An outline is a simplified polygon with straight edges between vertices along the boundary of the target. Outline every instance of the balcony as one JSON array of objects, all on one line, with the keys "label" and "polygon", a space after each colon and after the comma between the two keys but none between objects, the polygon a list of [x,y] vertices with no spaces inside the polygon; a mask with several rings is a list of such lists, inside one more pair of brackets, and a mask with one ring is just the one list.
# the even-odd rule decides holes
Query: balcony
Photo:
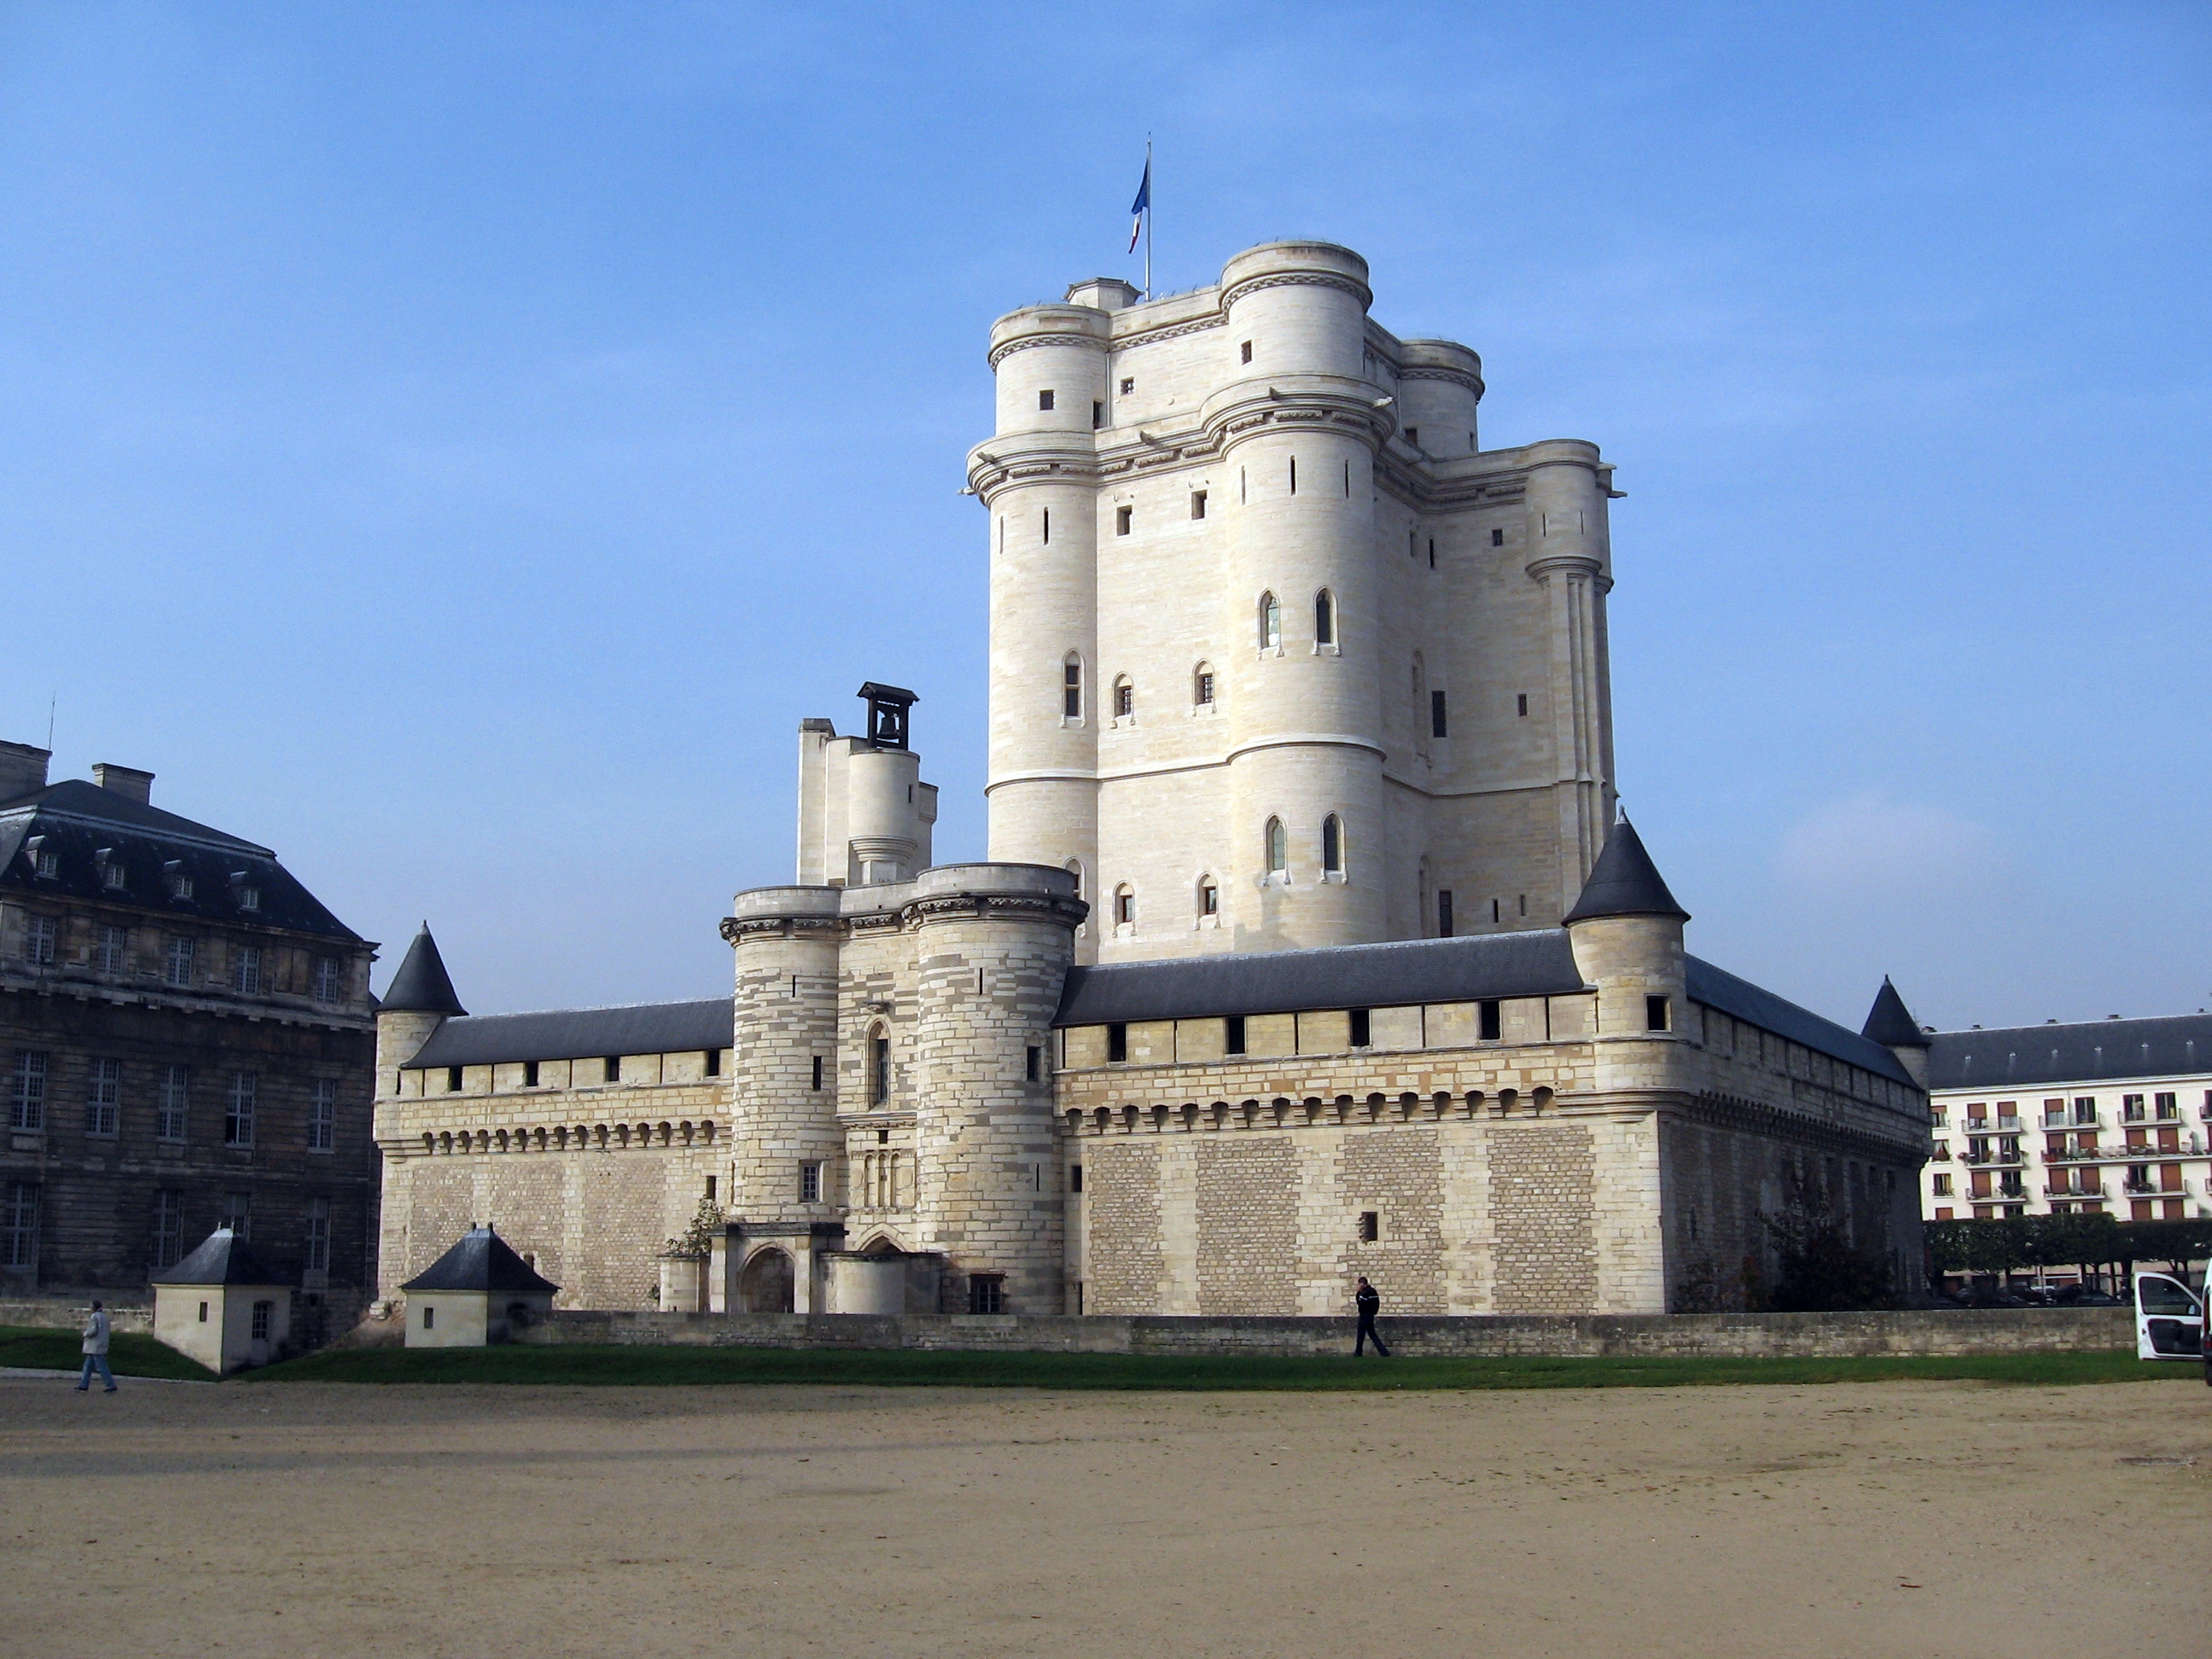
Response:
[{"label": "balcony", "polygon": [[2024,1155],[2019,1152],[2001,1152],[1980,1157],[1970,1152],[1960,1155],[1960,1161],[1970,1166],[1977,1167],[1993,1166],[2018,1166],[2025,1163]]},{"label": "balcony", "polygon": [[2022,1133],[2022,1121],[2015,1115],[2000,1115],[1996,1121],[1996,1133]]},{"label": "balcony", "polygon": [[2113,1152],[2101,1152],[2094,1148],[2063,1150],[2043,1153],[2043,1161],[2046,1164],[2072,1164],[2116,1160],[2119,1155]]},{"label": "balcony", "polygon": [[2101,1200],[2106,1196],[2102,1183],[2090,1185],[2078,1185],[2049,1184],[2044,1188],[2044,1194],[2047,1199],[2058,1200],[2087,1199]]},{"label": "balcony", "polygon": [[2130,1179],[2122,1182],[2122,1190],[2129,1195],[2147,1197],[2161,1196],[2181,1197],[2183,1193],[2168,1191],[2152,1182]]}]

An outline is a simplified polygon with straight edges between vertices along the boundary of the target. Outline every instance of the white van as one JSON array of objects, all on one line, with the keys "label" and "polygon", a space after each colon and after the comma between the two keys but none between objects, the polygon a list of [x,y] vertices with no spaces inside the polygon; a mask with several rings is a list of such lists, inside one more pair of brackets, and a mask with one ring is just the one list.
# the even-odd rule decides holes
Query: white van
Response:
[{"label": "white van", "polygon": [[2198,1360],[2204,1358],[2204,1311],[2202,1298],[2179,1279],[2164,1273],[2139,1272],[2135,1276],[2134,1290],[2138,1358],[2144,1360]]}]

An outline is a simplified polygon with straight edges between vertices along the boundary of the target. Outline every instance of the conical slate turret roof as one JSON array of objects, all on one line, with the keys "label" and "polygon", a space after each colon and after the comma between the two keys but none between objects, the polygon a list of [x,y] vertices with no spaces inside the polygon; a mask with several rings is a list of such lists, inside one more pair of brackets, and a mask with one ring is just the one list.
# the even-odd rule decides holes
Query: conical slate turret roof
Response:
[{"label": "conical slate turret roof", "polygon": [[1887,975],[1862,1030],[1862,1035],[1888,1048],[1930,1048],[1932,1042],[1913,1018]]},{"label": "conical slate turret roof", "polygon": [[379,1005],[381,1012],[417,1012],[453,1016],[465,1015],[426,921],[415,937]]},{"label": "conical slate turret roof", "polygon": [[1608,917],[1642,915],[1669,916],[1686,921],[1690,915],[1677,903],[1629,822],[1624,817],[1613,827],[1576,904],[1563,920],[1566,923]]},{"label": "conical slate turret roof", "polygon": [[258,1259],[246,1242],[227,1228],[216,1230],[192,1252],[167,1269],[152,1275],[155,1285],[283,1285],[288,1281]]},{"label": "conical slate turret roof", "polygon": [[552,1295],[559,1287],[541,1276],[486,1224],[471,1230],[425,1271],[400,1287],[404,1291],[483,1291],[503,1294]]}]

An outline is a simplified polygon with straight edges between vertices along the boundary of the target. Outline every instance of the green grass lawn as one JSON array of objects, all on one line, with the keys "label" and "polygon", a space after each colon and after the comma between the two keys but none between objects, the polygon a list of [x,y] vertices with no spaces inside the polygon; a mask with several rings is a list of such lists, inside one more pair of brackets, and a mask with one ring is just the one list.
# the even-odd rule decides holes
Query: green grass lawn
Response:
[{"label": "green grass lawn", "polygon": [[[0,1367],[77,1370],[82,1366],[81,1338],[76,1329],[0,1326]],[[116,1376],[206,1381],[215,1380],[215,1374],[149,1335],[118,1333],[111,1335],[110,1368]]]},{"label": "green grass lawn", "polygon": [[1406,1390],[1856,1382],[1915,1379],[2051,1385],[2159,1379],[2202,1383],[2203,1368],[2194,1364],[2141,1362],[2127,1352],[1826,1359],[1633,1358],[1305,1358],[1224,1356],[1164,1358],[1089,1354],[806,1350],[579,1345],[464,1349],[329,1351],[248,1374],[255,1381],[613,1385],[760,1384],[1022,1387],[1120,1390]]}]

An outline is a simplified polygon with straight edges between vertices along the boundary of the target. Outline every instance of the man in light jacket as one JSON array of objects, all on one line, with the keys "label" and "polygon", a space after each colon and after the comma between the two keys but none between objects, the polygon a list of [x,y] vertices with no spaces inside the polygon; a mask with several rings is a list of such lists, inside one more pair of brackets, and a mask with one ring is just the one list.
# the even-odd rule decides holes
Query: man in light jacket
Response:
[{"label": "man in light jacket", "polygon": [[92,1304],[90,1315],[82,1331],[82,1350],[84,1358],[76,1392],[87,1392],[95,1367],[105,1382],[105,1392],[117,1392],[116,1385],[107,1357],[110,1338],[110,1322],[100,1301],[95,1299]]}]

